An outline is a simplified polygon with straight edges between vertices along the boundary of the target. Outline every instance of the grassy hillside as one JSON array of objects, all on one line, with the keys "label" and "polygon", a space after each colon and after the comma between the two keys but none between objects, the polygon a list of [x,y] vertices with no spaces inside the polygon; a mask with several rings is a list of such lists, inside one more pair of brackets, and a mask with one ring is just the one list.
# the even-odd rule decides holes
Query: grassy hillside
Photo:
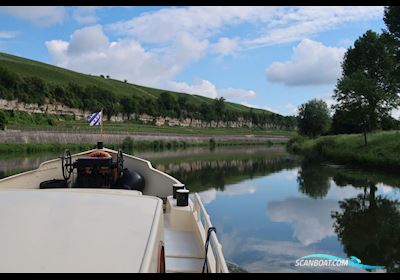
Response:
[{"label": "grassy hillside", "polygon": [[324,136],[314,139],[309,139],[298,136],[291,139],[288,143],[288,148],[294,152],[310,156],[319,156],[336,161],[343,164],[356,164],[375,167],[396,168],[400,168],[400,131],[388,131],[384,132],[377,132],[368,134],[368,146],[364,145],[363,134],[338,135],[330,136]]},{"label": "grassy hillside", "polygon": [[[51,65],[28,59],[0,52],[0,66],[4,67],[18,74],[22,77],[36,76],[50,83],[61,85],[68,85],[68,83],[73,82],[81,86],[87,86],[94,85],[114,93],[119,96],[132,96],[138,98],[148,98],[157,99],[162,92],[167,92],[176,98],[182,94],[180,93],[137,85],[122,81],[84,74],[72,71]],[[188,103],[194,104],[198,104],[202,102],[209,104],[214,100],[202,96],[187,94],[188,99]],[[229,102],[226,102],[226,109],[239,112],[249,112],[250,108],[242,105]],[[271,112],[265,110],[253,109],[254,112],[270,114]]]}]

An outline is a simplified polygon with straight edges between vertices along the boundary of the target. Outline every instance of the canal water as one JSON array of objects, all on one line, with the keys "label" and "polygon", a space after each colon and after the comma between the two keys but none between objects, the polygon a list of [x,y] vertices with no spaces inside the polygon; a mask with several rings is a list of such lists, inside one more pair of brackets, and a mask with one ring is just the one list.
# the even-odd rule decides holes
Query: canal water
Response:
[{"label": "canal water", "polygon": [[[174,151],[148,152],[136,152],[135,155],[150,160],[155,167],[170,174],[186,184],[188,189],[199,193],[217,231],[226,260],[250,272],[386,272],[399,271],[400,261],[400,175],[391,174],[351,167],[340,166],[327,162],[316,162],[291,155],[282,146],[262,147],[251,147],[229,147],[212,150],[205,148],[194,148]],[[351,267],[305,266],[296,266],[296,260],[309,254],[327,254],[347,259],[354,255],[365,265],[385,266],[385,269],[371,270]],[[37,167],[42,162],[60,155],[46,154],[4,158],[0,160],[0,178]]]}]

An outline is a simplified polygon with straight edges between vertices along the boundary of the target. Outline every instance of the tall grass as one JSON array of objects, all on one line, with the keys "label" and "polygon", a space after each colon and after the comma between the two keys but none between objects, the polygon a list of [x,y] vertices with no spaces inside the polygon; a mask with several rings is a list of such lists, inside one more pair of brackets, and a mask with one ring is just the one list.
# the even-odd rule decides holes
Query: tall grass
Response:
[{"label": "tall grass", "polygon": [[348,164],[356,164],[368,166],[398,168],[400,168],[400,131],[381,131],[368,134],[368,145],[364,145],[363,135],[359,134],[324,136],[314,139],[308,139],[298,136],[291,139],[287,144],[289,151],[310,156],[320,156],[324,158],[333,160],[339,163]]},{"label": "tall grass", "polygon": [[[122,143],[104,143],[105,147],[116,150],[121,149],[127,153],[133,153],[136,151],[151,150],[155,151],[168,150],[185,149],[191,147],[209,147],[214,148],[217,146],[250,145],[267,145],[269,146],[273,144],[271,141],[264,142],[260,141],[256,142],[242,142],[222,141],[218,142],[213,139],[207,142],[193,142],[172,140],[168,141],[164,140],[142,141],[134,141],[131,137],[126,137]],[[25,154],[47,152],[62,152],[65,148],[75,152],[87,150],[95,148],[95,144],[91,143],[70,143],[66,144],[58,143],[30,143],[26,144],[6,143],[0,143],[0,154],[8,154],[12,153]]]}]

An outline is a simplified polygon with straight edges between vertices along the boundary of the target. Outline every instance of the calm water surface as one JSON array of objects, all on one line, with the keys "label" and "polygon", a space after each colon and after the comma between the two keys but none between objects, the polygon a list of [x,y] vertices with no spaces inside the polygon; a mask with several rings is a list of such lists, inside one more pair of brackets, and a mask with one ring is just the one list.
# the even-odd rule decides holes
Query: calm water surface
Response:
[{"label": "calm water surface", "polygon": [[[308,161],[288,154],[282,147],[235,147],[218,149],[211,151],[206,148],[196,148],[178,151],[148,152],[135,153],[135,155],[151,160],[155,167],[168,173],[185,183],[190,190],[199,192],[217,230],[226,259],[251,272],[367,272],[361,269],[339,268],[295,267],[295,260],[305,255],[318,253],[329,254],[345,258],[357,256],[363,264],[385,266],[384,271],[399,271],[400,259],[400,211],[399,202],[400,176],[373,171]],[[35,168],[43,161],[59,155],[47,154],[47,155],[0,159],[0,177]]]}]

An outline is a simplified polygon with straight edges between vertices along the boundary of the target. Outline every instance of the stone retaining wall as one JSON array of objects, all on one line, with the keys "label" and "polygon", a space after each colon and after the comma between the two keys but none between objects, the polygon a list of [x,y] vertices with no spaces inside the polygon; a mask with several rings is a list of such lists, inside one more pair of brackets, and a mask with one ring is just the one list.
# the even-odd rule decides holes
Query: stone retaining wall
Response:
[{"label": "stone retaining wall", "polygon": [[[253,125],[251,121],[247,121],[242,118],[237,118],[239,120],[226,122],[222,121],[213,121],[209,122],[201,120],[188,118],[184,119],[180,119],[167,117],[155,117],[144,114],[136,116],[136,114],[131,114],[129,119],[136,119],[148,124],[154,124],[158,126],[166,125],[171,126],[196,127],[204,128],[205,127],[224,127],[235,128],[247,126],[251,128]],[[94,112],[84,111],[79,109],[71,108],[60,103],[37,105],[39,104],[32,104],[20,102],[16,100],[11,100],[0,99],[0,110],[16,110],[31,113],[43,113],[59,115],[67,115],[74,116],[76,120],[86,120],[89,115]],[[111,117],[109,121],[118,122],[127,121],[129,116],[120,113]],[[265,128],[272,128],[273,126],[267,124]]]}]

